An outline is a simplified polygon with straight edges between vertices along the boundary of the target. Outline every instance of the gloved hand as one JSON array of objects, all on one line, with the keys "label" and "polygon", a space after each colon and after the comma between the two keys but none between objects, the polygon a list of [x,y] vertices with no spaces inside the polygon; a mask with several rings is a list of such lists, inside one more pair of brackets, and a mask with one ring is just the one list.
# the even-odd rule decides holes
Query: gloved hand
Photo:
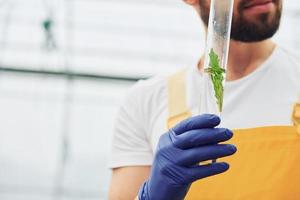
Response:
[{"label": "gloved hand", "polygon": [[234,135],[230,130],[222,128],[215,128],[220,122],[220,118],[214,115],[205,114],[190,118],[182,122],[160,137],[154,161],[152,167],[150,177],[141,187],[138,196],[140,200],[182,200],[186,195],[190,186],[194,181],[210,176],[225,172],[229,169],[229,165],[226,163],[215,163],[203,165],[199,165],[199,162],[216,159],[234,154],[236,151],[236,147],[229,144],[218,144],[219,142],[223,142],[228,140]]}]

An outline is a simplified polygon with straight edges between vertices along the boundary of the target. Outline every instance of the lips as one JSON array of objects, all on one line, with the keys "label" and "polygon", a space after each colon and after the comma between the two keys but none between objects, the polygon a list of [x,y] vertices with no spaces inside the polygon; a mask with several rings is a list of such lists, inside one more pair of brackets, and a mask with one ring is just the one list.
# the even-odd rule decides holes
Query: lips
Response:
[{"label": "lips", "polygon": [[267,5],[265,4],[273,3],[273,0],[251,0],[253,1],[249,0],[244,6],[245,9],[257,6]]}]

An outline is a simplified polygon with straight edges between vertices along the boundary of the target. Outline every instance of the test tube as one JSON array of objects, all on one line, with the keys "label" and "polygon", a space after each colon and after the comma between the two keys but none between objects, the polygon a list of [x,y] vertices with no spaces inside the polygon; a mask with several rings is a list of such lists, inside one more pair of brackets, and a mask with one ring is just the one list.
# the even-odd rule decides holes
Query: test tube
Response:
[{"label": "test tube", "polygon": [[204,66],[202,71],[204,80],[203,87],[202,103],[200,109],[203,113],[217,114],[216,115],[220,116],[223,108],[223,102],[224,86],[226,77],[226,73],[228,57],[230,40],[231,26],[232,21],[233,9],[234,0],[211,0],[211,4],[210,11],[209,21],[207,33]]}]

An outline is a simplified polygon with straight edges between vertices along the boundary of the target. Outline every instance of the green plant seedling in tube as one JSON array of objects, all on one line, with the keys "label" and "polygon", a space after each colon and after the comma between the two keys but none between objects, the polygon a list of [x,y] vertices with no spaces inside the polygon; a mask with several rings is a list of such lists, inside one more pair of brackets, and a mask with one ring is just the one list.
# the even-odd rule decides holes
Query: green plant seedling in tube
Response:
[{"label": "green plant seedling in tube", "polygon": [[[221,117],[221,115],[223,108],[224,86],[225,85],[227,64],[228,59],[230,39],[234,0],[211,0],[210,14],[209,18],[209,22],[207,30],[207,36],[205,56],[203,71],[204,82],[203,83],[203,91],[201,107],[200,108],[201,112],[206,113],[215,114]],[[216,162],[215,158],[212,163]]]},{"label": "green plant seedling in tube", "polygon": [[203,74],[204,79],[202,101],[200,110],[204,113],[216,114],[216,115],[220,116],[223,108],[224,84],[225,84],[228,57],[230,40],[231,26],[232,21],[233,9],[234,0],[211,0],[210,14],[209,19],[209,24],[207,30],[207,36]]}]

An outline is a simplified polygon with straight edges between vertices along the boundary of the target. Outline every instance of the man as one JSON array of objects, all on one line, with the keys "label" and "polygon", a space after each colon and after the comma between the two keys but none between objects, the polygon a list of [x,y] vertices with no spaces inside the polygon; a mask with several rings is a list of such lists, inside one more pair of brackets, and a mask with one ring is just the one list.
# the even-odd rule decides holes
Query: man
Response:
[{"label": "man", "polygon": [[[116,120],[111,161],[113,171],[110,192],[110,200],[131,200],[135,198],[151,200],[170,199],[170,200],[193,199],[300,199],[300,186],[299,179],[300,175],[296,167],[299,163],[300,157],[299,149],[300,143],[296,130],[300,127],[300,109],[297,103],[300,93],[300,55],[276,45],[270,39],[279,28],[282,8],[282,0],[235,0],[227,75],[227,83],[225,87],[224,106],[221,123],[218,116],[203,114],[200,109],[202,76],[200,71],[203,67],[203,56],[198,66],[187,71],[170,77],[158,77],[137,83],[131,90],[123,103]],[[210,0],[185,0],[186,3],[194,7],[201,17],[206,27],[208,23]],[[173,99],[172,87],[178,90],[178,95]],[[202,161],[217,159],[216,163],[207,164]],[[233,143],[237,146],[221,143],[231,139],[228,143]],[[233,133],[228,129],[235,129],[233,138]],[[177,114],[174,110],[180,110]],[[238,150],[235,156],[231,156]]]}]

